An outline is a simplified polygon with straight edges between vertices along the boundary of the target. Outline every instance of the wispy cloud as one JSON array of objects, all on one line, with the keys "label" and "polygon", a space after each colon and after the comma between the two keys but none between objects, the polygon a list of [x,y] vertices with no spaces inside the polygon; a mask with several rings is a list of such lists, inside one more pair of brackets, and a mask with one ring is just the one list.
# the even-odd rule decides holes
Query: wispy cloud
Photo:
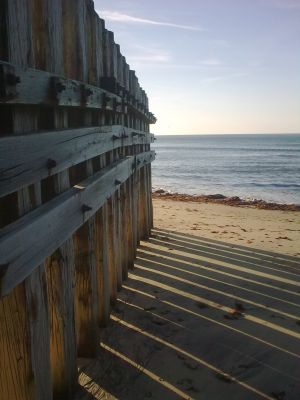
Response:
[{"label": "wispy cloud", "polygon": [[236,73],[235,73],[224,75],[217,76],[204,78],[199,82],[204,83],[212,83],[220,81],[229,80],[233,79],[238,78],[249,76],[249,73],[245,72],[238,72]]},{"label": "wispy cloud", "polygon": [[277,8],[286,9],[300,10],[300,0],[265,0],[262,2],[268,6],[269,6]]},{"label": "wispy cloud", "polygon": [[128,54],[127,58],[128,62],[135,67],[153,65],[155,66],[160,65],[168,65],[172,61],[172,57],[170,53],[164,49],[147,47],[137,45],[133,47],[137,49],[133,55]]},{"label": "wispy cloud", "polygon": [[206,66],[210,66],[214,67],[215,66],[221,66],[222,64],[222,63],[219,59],[213,58],[207,58],[209,59],[205,59],[200,62],[200,65]]},{"label": "wispy cloud", "polygon": [[194,31],[206,31],[203,28],[194,26],[178,24],[170,22],[159,21],[155,20],[138,17],[133,16],[115,11],[107,10],[97,10],[98,14],[102,17],[107,20],[120,22],[124,23],[135,24],[142,24],[160,26],[174,28],[187,30]]},{"label": "wispy cloud", "polygon": [[160,54],[148,54],[150,55],[145,55],[129,56],[127,57],[129,61],[130,62],[139,63],[141,63],[139,64],[152,62],[157,63],[155,62],[162,63],[166,63],[170,61],[170,59],[168,55]]}]

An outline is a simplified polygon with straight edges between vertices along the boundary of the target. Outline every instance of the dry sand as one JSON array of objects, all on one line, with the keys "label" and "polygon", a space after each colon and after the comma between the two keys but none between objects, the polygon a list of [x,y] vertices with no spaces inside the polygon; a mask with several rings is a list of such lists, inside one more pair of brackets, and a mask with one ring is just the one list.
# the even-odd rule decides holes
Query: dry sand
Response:
[{"label": "dry sand", "polygon": [[217,204],[179,201],[159,199],[153,199],[154,206],[155,226],[159,228],[173,230],[213,239],[224,241],[231,243],[282,253],[295,256],[300,256],[300,211],[294,211],[268,210],[248,207],[239,207]]},{"label": "dry sand", "polygon": [[300,271],[299,244],[300,212],[275,211],[154,199],[155,227],[149,240],[141,242],[134,268],[125,282],[113,309],[109,326],[103,329],[99,355],[96,359],[81,361],[80,388],[75,400],[99,399],[150,400],[187,399],[224,400],[250,400],[255,399],[300,400]]}]

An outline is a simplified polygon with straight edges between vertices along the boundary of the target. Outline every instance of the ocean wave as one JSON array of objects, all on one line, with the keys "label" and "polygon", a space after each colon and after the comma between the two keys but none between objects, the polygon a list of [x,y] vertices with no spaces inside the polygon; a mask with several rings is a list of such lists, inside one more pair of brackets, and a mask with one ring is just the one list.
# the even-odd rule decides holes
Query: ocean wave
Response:
[{"label": "ocean wave", "polygon": [[236,184],[232,184],[232,186],[237,187],[251,187],[270,188],[283,188],[296,189],[300,189],[300,184],[290,183],[292,184],[284,183],[256,183],[252,182],[254,183],[246,183]]}]

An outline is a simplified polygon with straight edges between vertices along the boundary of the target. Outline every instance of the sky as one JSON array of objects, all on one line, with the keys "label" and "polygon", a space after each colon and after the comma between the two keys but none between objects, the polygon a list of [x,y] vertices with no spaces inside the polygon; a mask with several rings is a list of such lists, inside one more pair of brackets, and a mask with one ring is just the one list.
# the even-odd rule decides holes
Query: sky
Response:
[{"label": "sky", "polygon": [[152,132],[158,134],[259,133],[300,133],[300,0],[105,0],[94,0],[96,9],[100,17],[105,18],[106,28],[114,32],[116,42],[120,44],[122,53],[132,69],[136,71],[139,81],[149,98],[150,108],[157,118],[157,123],[151,127]]}]

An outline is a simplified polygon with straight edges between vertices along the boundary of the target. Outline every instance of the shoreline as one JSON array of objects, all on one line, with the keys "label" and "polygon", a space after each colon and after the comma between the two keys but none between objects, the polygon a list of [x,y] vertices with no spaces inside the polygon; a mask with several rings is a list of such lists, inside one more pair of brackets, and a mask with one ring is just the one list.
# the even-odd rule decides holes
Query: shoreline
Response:
[{"label": "shoreline", "polygon": [[152,194],[153,198],[157,199],[166,200],[170,200],[184,202],[207,203],[226,205],[234,207],[243,207],[259,209],[268,210],[274,210],[289,211],[300,212],[300,205],[294,204],[287,204],[272,202],[267,201],[258,199],[248,200],[243,199],[237,196],[228,197],[221,194],[203,195],[193,195],[182,193],[169,193],[163,189],[153,190]]}]

